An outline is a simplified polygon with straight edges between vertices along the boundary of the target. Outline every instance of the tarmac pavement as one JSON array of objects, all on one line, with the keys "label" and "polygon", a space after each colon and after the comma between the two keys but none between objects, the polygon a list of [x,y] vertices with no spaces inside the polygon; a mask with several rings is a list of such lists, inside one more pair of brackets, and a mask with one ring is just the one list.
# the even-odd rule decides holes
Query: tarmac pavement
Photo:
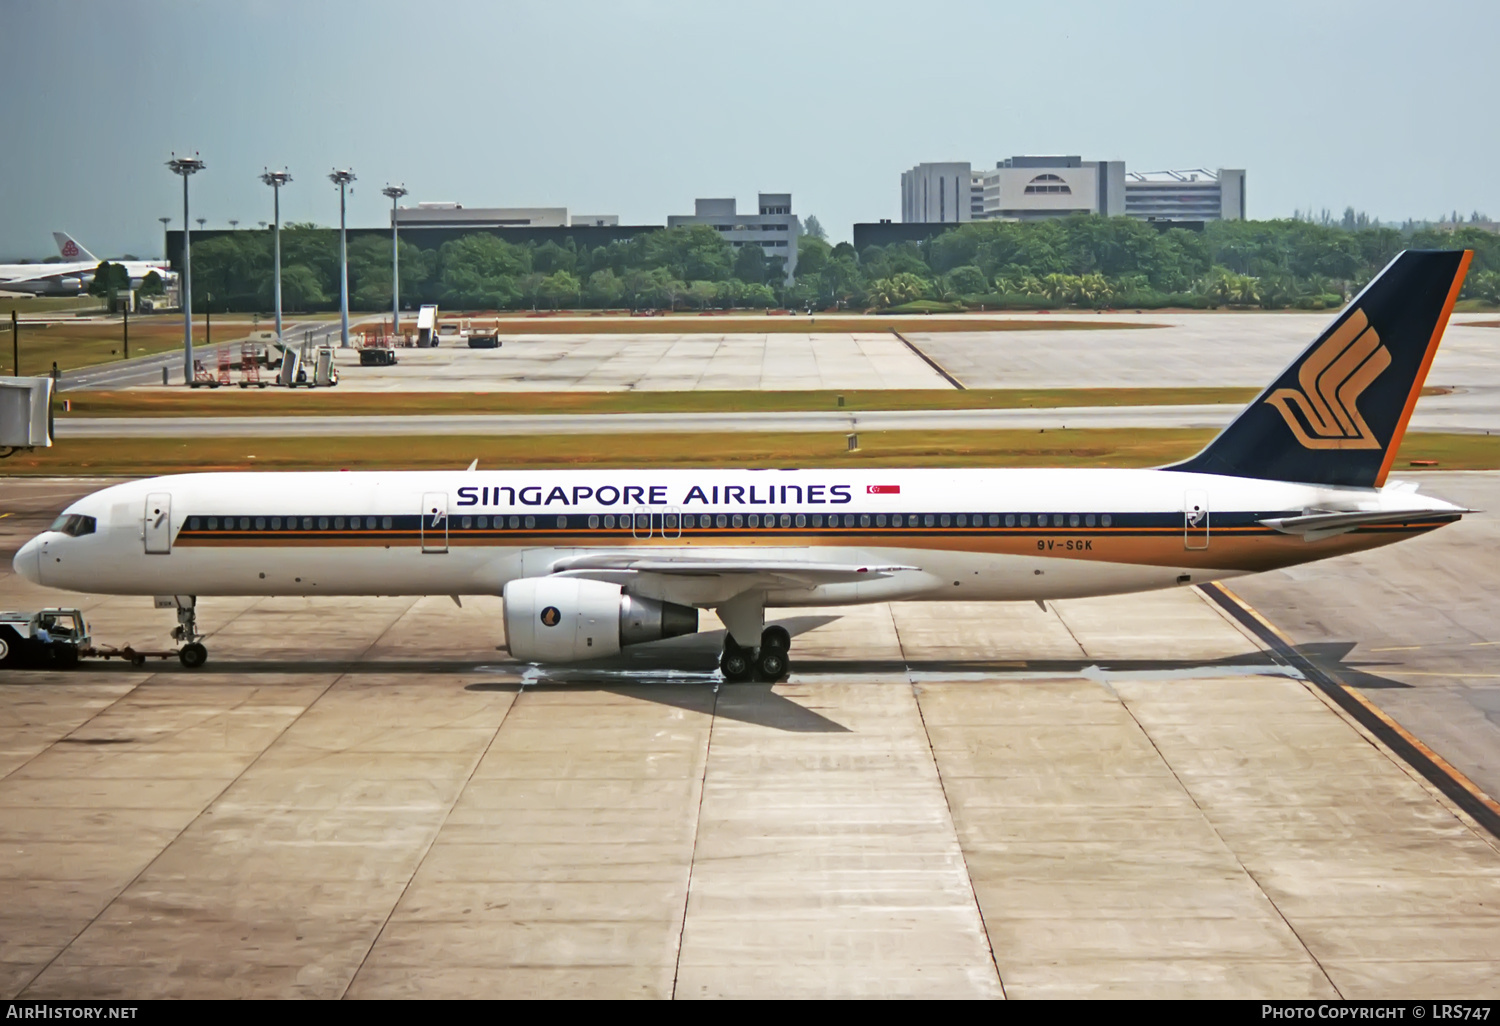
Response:
[{"label": "tarmac pavement", "polygon": [[[1494,999],[1500,979],[1500,844],[1195,589],[1050,604],[901,603],[782,613],[796,634],[787,682],[715,686],[716,623],[660,659],[621,668],[526,668],[504,658],[498,598],[208,599],[199,604],[211,659],[204,669],[89,663],[70,673],[7,672],[0,690],[0,993],[27,999],[263,996],[1079,996]],[[1473,517],[1413,543],[1322,564],[1318,575],[1262,582],[1297,599],[1270,612],[1352,609],[1342,620],[1288,621],[1302,647],[1427,640],[1431,622],[1486,641],[1495,582],[1485,517]],[[172,618],[141,598],[76,597],[33,587],[0,568],[0,607],[80,603],[101,642],[162,643]],[[43,521],[93,483],[11,480],[0,520]],[[1450,685],[1490,657],[1417,647],[1373,671],[1403,682],[1441,671]],[[1425,490],[1472,503],[1499,489],[1500,475],[1423,475]],[[1406,724],[1435,688],[1365,689],[1378,703],[1402,689]],[[1461,737],[1422,734],[1457,763],[1468,758]],[[1332,673],[1361,665],[1321,653]],[[1412,558],[1361,563],[1405,548]]]}]

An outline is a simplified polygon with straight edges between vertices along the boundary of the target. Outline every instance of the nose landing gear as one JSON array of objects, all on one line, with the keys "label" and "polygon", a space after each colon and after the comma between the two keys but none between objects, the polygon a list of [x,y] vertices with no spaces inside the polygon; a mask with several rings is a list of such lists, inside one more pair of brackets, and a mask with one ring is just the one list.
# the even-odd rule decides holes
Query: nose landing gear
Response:
[{"label": "nose landing gear", "polygon": [[171,632],[172,638],[182,644],[177,654],[183,666],[190,669],[201,667],[207,661],[207,651],[200,639],[204,636],[197,631],[196,621],[195,596],[173,596],[173,603],[176,607],[178,624]]},{"label": "nose landing gear", "polygon": [[727,682],[743,682],[752,679],[771,682],[784,678],[789,672],[790,633],[780,626],[772,625],[762,632],[760,646],[751,650],[740,645],[726,632],[724,651],[720,660],[720,670]]}]

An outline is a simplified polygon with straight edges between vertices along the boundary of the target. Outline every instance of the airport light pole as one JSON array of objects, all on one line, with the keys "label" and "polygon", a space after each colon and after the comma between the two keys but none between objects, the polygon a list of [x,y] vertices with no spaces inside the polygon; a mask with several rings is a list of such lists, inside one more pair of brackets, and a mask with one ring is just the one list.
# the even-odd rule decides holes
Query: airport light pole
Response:
[{"label": "airport light pole", "polygon": [[393,290],[393,336],[399,333],[399,266],[397,212],[397,201],[409,191],[403,186],[387,185],[381,192],[392,200],[392,240],[393,274],[392,282]]},{"label": "airport light pole", "polygon": [[171,218],[167,216],[157,218],[163,224],[163,256],[164,260],[167,252],[167,247],[166,236],[169,229]]},{"label": "airport light pole", "polygon": [[341,347],[347,348],[349,343],[347,254],[345,203],[346,192],[355,180],[355,176],[351,169],[335,169],[327,177],[340,188],[340,283]]},{"label": "airport light pole", "polygon": [[188,194],[188,181],[190,176],[206,166],[196,153],[193,157],[176,158],[175,153],[166,165],[183,179],[183,215],[184,231],[181,280],[181,296],[184,313],[184,385],[191,385],[194,375],[194,362],[192,334],[191,279],[190,250],[190,227]]},{"label": "airport light pole", "polygon": [[279,188],[292,180],[290,175],[285,169],[281,172],[272,172],[265,170],[261,177],[262,182],[273,188],[274,234],[274,296],[275,330],[278,343],[282,342],[282,309],[281,264],[279,209]]}]

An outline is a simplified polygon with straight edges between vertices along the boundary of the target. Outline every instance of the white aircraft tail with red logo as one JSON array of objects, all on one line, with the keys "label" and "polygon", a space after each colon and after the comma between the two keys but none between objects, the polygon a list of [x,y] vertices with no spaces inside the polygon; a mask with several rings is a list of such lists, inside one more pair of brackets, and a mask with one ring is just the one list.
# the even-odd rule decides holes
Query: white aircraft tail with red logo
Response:
[{"label": "white aircraft tail with red logo", "polygon": [[69,235],[64,232],[54,232],[53,235],[62,257],[65,261],[80,261],[97,262],[97,258]]}]

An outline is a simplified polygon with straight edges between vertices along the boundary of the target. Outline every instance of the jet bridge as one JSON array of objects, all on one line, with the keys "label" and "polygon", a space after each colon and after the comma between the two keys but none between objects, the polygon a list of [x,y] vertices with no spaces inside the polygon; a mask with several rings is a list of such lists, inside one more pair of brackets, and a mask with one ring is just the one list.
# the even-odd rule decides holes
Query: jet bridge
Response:
[{"label": "jet bridge", "polygon": [[53,442],[52,400],[55,383],[52,377],[0,377],[0,458],[8,457],[18,451],[51,446]]}]

